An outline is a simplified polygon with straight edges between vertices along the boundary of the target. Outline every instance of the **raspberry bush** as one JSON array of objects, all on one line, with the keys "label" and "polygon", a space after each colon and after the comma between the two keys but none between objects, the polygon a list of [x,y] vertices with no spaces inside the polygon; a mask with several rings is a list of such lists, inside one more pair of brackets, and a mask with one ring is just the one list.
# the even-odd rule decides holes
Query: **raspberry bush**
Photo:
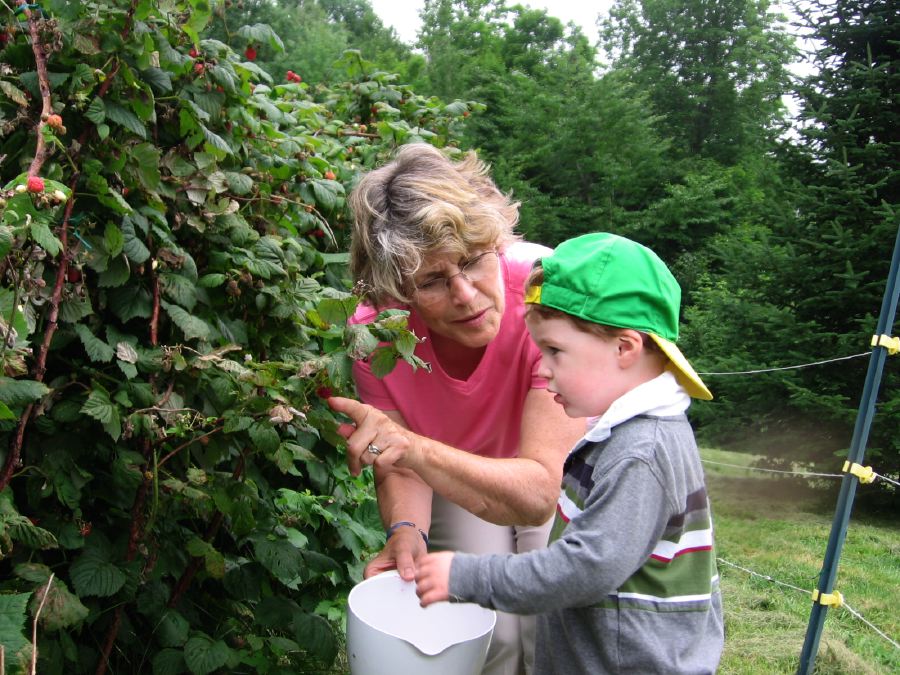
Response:
[{"label": "raspberry bush", "polygon": [[266,25],[241,26],[232,45],[203,37],[212,12],[228,12],[226,5],[194,0],[73,3],[52,1],[7,8],[0,45],[0,547],[0,638],[10,672],[27,672],[34,659],[39,673],[292,673],[330,666],[339,650],[345,593],[361,575],[362,561],[384,541],[369,477],[348,475],[332,415],[319,392],[351,393],[350,360],[375,352],[374,364],[386,373],[401,358],[418,366],[403,313],[390,312],[369,328],[345,326],[358,300],[346,283],[346,191],[360,172],[387,158],[397,145],[415,140],[453,146],[457,127],[473,104],[422,97],[348,51],[343,60],[344,81],[315,85],[258,67],[247,52],[284,46]]}]

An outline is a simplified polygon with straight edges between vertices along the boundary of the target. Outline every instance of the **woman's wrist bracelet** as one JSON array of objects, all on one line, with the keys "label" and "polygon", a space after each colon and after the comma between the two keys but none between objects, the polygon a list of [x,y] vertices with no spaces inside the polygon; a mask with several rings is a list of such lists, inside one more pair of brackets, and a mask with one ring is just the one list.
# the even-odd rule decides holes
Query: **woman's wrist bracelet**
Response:
[{"label": "woman's wrist bracelet", "polygon": [[386,531],[386,540],[391,538],[390,537],[395,533],[398,528],[406,526],[407,527],[411,527],[418,530],[419,533],[422,537],[427,547],[429,543],[428,535],[414,523],[409,521],[398,521],[390,526]]}]

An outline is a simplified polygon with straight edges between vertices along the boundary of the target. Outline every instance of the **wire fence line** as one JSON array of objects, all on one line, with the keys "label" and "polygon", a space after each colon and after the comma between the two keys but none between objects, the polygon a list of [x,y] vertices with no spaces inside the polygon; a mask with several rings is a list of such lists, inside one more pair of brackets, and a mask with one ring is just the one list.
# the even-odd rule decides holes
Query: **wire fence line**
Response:
[{"label": "wire fence line", "polygon": [[[846,474],[837,474],[790,470],[779,470],[715,461],[701,458],[701,462],[705,464],[722,466],[751,471],[808,477],[818,477],[842,479]],[[873,480],[881,480],[900,487],[900,482],[889,477],[873,472]]]},{"label": "wire fence line", "polygon": [[787,470],[765,469],[765,468],[734,464],[702,459],[700,460],[706,464],[723,466],[737,468],[752,471],[781,474],[795,475],[807,477],[816,477],[843,478],[843,474],[835,474],[811,472]]},{"label": "wire fence line", "polygon": [[[740,570],[750,575],[786,588],[809,595],[810,591],[805,589],[757,572],[717,556],[717,561],[721,564]],[[892,638],[864,617],[843,600],[839,606],[850,612],[855,618],[867,626],[897,649],[900,650],[900,643]]]},{"label": "wire fence line", "polygon": [[832,363],[854,359],[871,355],[872,350],[866,352],[809,363],[779,367],[766,368],[743,371],[717,372],[699,372],[698,375],[703,376],[730,376],[747,375],[790,370],[802,369]]}]

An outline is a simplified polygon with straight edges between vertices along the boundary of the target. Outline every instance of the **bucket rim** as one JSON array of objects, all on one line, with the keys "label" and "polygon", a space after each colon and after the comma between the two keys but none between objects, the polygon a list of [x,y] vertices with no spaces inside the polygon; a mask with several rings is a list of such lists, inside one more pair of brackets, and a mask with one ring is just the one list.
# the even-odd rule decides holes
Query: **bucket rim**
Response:
[{"label": "bucket rim", "polygon": [[475,605],[489,614],[490,620],[485,630],[464,640],[449,644],[436,651],[430,651],[404,637],[374,625],[353,610],[351,604],[354,593],[371,582],[383,583],[386,578],[400,578],[398,570],[387,570],[364,580],[353,586],[348,596],[347,605],[348,615],[371,629],[406,643],[428,656],[435,656],[454,646],[481,639],[495,629],[497,618],[496,610],[482,607],[474,603],[458,603]]}]

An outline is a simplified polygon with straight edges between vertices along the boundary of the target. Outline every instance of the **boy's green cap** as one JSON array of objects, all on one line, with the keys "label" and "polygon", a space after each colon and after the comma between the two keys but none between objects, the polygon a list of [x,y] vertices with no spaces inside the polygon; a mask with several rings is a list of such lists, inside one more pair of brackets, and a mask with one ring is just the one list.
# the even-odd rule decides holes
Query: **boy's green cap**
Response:
[{"label": "boy's green cap", "polygon": [[645,246],[623,237],[607,233],[592,233],[568,240],[559,245],[552,254],[540,260],[544,276],[543,285],[529,288],[525,299],[526,303],[546,305],[587,321],[614,327],[632,329],[649,334],[669,358],[670,368],[690,396],[707,400],[712,399],[712,395],[677,346],[681,288],[667,267],[657,255]]}]

